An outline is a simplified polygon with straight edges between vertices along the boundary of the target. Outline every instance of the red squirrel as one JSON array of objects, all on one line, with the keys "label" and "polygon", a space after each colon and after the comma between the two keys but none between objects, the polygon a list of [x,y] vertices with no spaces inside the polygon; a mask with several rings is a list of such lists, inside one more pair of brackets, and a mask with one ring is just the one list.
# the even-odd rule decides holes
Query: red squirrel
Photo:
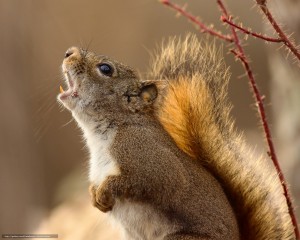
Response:
[{"label": "red squirrel", "polygon": [[121,225],[126,239],[147,240],[189,240],[204,239],[241,240],[294,239],[293,230],[284,196],[275,171],[266,164],[266,159],[254,156],[246,145],[241,135],[237,133],[230,115],[231,106],[227,99],[227,86],[229,74],[219,50],[213,45],[199,41],[195,36],[189,35],[184,39],[173,38],[154,55],[148,79],[144,81],[134,69],[104,55],[99,55],[77,47],[70,48],[66,53],[62,67],[68,89],[58,95],[59,102],[70,111],[81,129],[90,152],[90,191],[93,205],[102,211],[107,213]]}]

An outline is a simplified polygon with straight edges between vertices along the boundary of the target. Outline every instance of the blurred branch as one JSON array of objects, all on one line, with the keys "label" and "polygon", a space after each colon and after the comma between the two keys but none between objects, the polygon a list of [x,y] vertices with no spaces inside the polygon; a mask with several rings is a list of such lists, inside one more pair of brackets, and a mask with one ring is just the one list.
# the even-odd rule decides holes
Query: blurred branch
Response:
[{"label": "blurred branch", "polygon": [[232,37],[224,34],[220,32],[215,30],[212,28],[207,26],[198,19],[197,18],[197,17],[187,12],[184,8],[179,6],[179,5],[173,3],[168,0],[161,0],[161,3],[175,10],[179,13],[181,14],[197,25],[202,33],[207,33],[213,36],[229,42],[233,42],[233,41]]},{"label": "blurred branch", "polygon": [[262,35],[258,33],[253,32],[235,24],[232,20],[225,18],[227,17],[221,16],[221,20],[231,26],[241,31],[246,34],[254,36],[256,38],[257,38],[270,42],[284,42],[284,40],[280,38],[273,38]]},{"label": "blurred branch", "polygon": [[228,42],[233,42],[236,48],[230,51],[241,61],[247,74],[251,87],[253,93],[257,104],[260,117],[263,127],[269,150],[268,151],[268,155],[270,156],[278,174],[278,176],[281,182],[291,218],[294,228],[296,239],[299,240],[300,238],[298,226],[294,210],[288,190],[285,179],[279,164],[274,146],[270,129],[266,116],[265,108],[263,102],[263,98],[259,90],[252,70],[250,66],[248,57],[246,55],[240,39],[236,31],[238,30],[245,34],[251,35],[253,36],[269,42],[283,42],[286,47],[290,49],[300,61],[300,53],[285,34],[283,32],[271,14],[266,5],[266,0],[255,0],[265,14],[272,25],[280,37],[279,39],[271,38],[250,31],[236,25],[232,22],[233,17],[228,12],[223,0],[216,0],[221,12],[222,12],[221,21],[229,25],[231,29],[231,35],[226,35],[216,31],[208,27],[203,23],[198,20],[195,16],[189,13],[183,8],[167,0],[161,0],[161,3],[175,10],[193,22],[200,27],[201,32],[207,33],[213,36]]},{"label": "blurred branch", "polygon": [[272,26],[277,33],[279,37],[283,40],[284,45],[293,53],[296,58],[300,61],[300,52],[299,50],[292,41],[284,32],[279,25],[269,10],[266,4],[267,1],[265,0],[256,0],[256,2],[259,6],[262,11],[265,15]]}]

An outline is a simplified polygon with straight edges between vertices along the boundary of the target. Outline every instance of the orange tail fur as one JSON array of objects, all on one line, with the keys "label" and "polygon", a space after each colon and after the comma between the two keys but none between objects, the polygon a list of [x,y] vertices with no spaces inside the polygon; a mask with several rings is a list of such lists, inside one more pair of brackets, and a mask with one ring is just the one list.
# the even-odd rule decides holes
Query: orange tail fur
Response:
[{"label": "orange tail fur", "polygon": [[215,176],[222,184],[235,210],[240,226],[242,239],[256,240],[277,239],[285,240],[294,238],[293,229],[281,185],[274,169],[267,165],[268,160],[254,155],[245,144],[242,136],[236,133],[233,120],[229,116],[231,106],[227,100],[227,87],[229,76],[228,70],[225,66],[220,50],[216,49],[214,44],[210,45],[199,42],[195,36],[188,35],[185,40],[171,39],[153,59],[151,74],[152,79],[166,80],[167,86],[160,106],[157,113],[159,120],[181,149],[193,158],[202,162]]}]

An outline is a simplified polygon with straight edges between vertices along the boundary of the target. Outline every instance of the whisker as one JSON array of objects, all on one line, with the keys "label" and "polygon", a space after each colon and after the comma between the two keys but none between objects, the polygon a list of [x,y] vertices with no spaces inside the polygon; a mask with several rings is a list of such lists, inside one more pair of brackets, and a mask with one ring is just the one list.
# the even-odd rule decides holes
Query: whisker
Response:
[{"label": "whisker", "polygon": [[[53,123],[49,121],[46,121],[50,118],[48,117],[56,105],[55,102],[52,102],[47,106],[46,111],[43,112],[39,109],[40,112],[36,112],[36,113],[34,116],[35,119],[33,120],[37,123],[36,126],[37,126],[34,130],[34,136],[36,139],[38,143],[46,133],[51,125]],[[42,108],[43,111],[46,108]]]},{"label": "whisker", "polygon": [[74,119],[72,117],[71,120],[70,120],[66,123],[61,126],[60,128],[66,127],[68,125],[74,121]]}]

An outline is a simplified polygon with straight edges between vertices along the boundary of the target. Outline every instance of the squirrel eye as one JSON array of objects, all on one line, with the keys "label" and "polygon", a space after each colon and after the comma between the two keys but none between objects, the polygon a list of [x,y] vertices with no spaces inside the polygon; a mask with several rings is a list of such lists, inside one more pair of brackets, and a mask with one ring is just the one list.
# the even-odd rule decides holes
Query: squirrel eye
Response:
[{"label": "squirrel eye", "polygon": [[109,65],[105,63],[106,64],[99,64],[98,67],[101,73],[107,76],[112,76],[113,72],[113,68]]}]

